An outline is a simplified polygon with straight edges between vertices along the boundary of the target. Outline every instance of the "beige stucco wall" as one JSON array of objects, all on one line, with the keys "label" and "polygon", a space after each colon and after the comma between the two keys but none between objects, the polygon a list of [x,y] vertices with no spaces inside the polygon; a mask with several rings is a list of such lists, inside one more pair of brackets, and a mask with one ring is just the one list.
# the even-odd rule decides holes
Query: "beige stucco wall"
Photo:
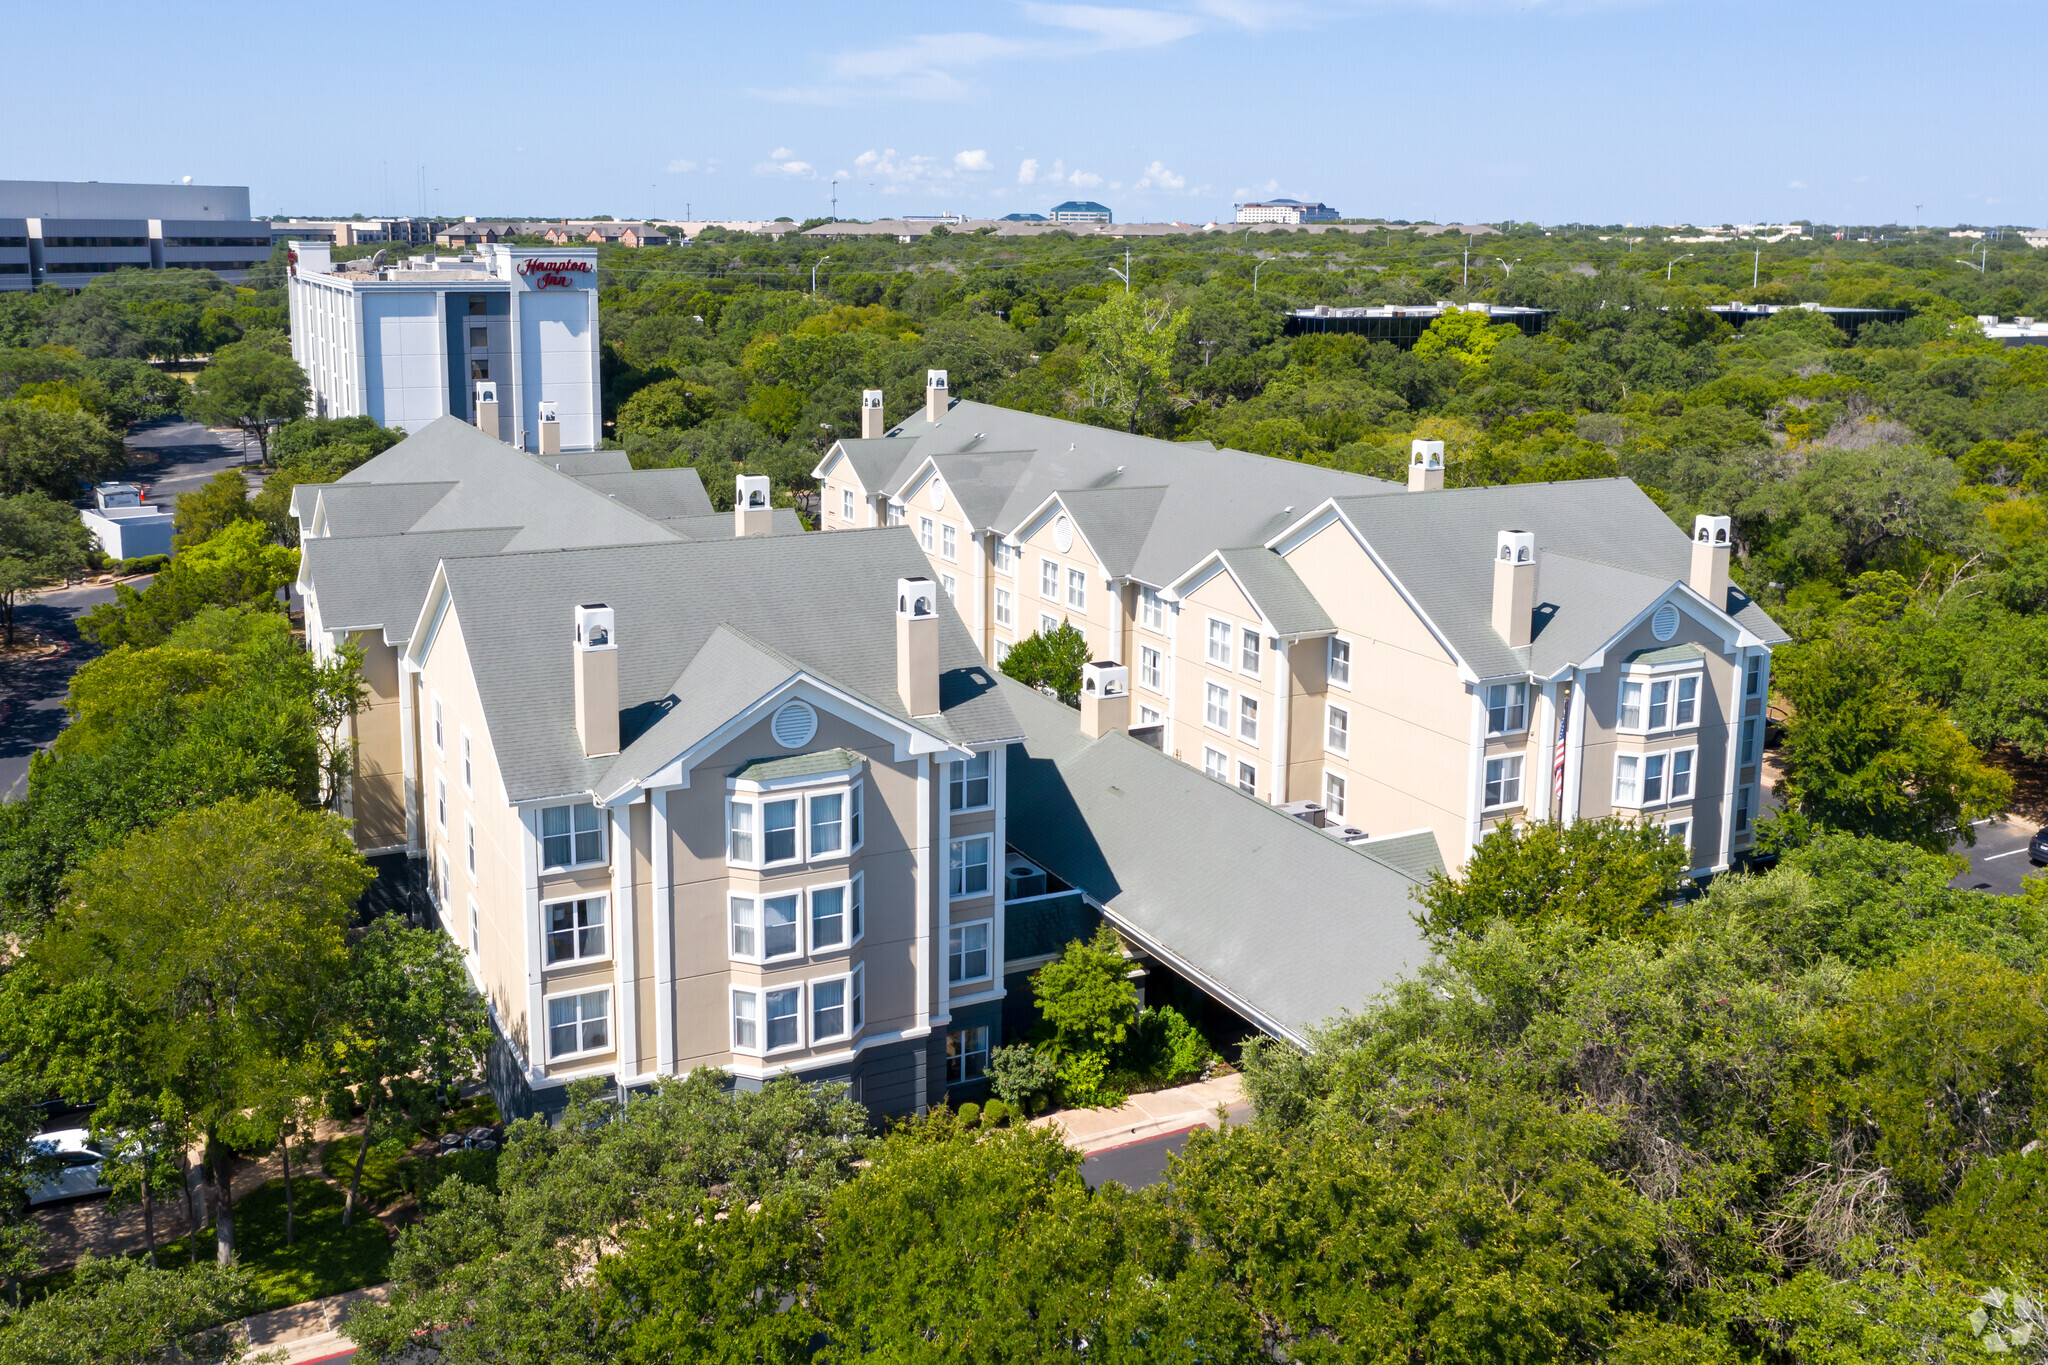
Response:
[{"label": "beige stucco wall", "polygon": [[[1056,545],[1053,526],[1060,513],[1056,510],[1039,518],[1023,539],[1018,555],[1017,639],[1027,637],[1041,630],[1041,617],[1051,617],[1055,625],[1069,619],[1083,633],[1093,660],[1119,659],[1124,636],[1119,592],[1107,585],[1103,569],[1077,523],[1069,551],[1061,552]],[[1067,603],[1067,572],[1076,568],[1087,577],[1084,606],[1078,610]],[[1058,599],[1048,599],[1041,591],[1041,562],[1051,560],[1060,570]]]},{"label": "beige stucco wall", "polygon": [[[1227,755],[1226,781],[1240,786],[1239,764],[1250,764],[1255,772],[1255,796],[1277,802],[1289,799],[1281,794],[1285,776],[1281,746],[1286,718],[1280,695],[1289,689],[1287,661],[1262,630],[1258,615],[1230,574],[1217,572],[1182,598],[1176,626],[1173,754],[1193,766],[1203,767],[1207,748]],[[1231,629],[1230,664],[1220,665],[1208,660],[1207,643],[1210,620],[1224,621]],[[1229,691],[1227,732],[1207,724],[1206,694],[1211,683]],[[1259,669],[1255,675],[1241,668],[1242,635],[1248,629],[1259,636]],[[1241,698],[1257,702],[1256,738],[1247,739],[1242,732]]]},{"label": "beige stucco wall", "polygon": [[381,630],[354,633],[350,638],[362,648],[366,700],[351,722],[356,746],[350,783],[350,813],[355,821],[356,846],[364,850],[402,848],[406,841],[402,736],[401,679],[396,648],[384,643]]}]

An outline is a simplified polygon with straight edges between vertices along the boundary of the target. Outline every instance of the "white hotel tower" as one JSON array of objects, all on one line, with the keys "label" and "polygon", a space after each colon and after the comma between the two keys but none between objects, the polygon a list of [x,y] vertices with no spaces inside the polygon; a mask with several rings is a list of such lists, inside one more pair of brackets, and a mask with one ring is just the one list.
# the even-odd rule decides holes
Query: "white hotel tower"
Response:
[{"label": "white hotel tower", "polygon": [[289,285],[292,350],[311,382],[315,416],[370,416],[382,425],[411,432],[449,414],[478,424],[513,446],[538,453],[597,449],[601,435],[598,303],[595,250],[482,245],[474,254],[427,256],[382,265],[381,258],[334,263],[327,243],[296,243]]}]

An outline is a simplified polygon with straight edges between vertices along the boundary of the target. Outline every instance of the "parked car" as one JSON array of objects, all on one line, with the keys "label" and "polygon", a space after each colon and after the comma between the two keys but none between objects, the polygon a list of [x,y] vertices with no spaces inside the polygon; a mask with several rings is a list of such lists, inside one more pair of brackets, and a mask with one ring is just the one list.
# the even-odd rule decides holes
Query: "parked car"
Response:
[{"label": "parked car", "polygon": [[32,1206],[107,1192],[110,1187],[104,1182],[102,1165],[105,1156],[93,1147],[87,1129],[75,1128],[42,1133],[31,1140],[33,1145],[55,1156],[60,1164],[55,1172],[29,1186],[28,1201]]},{"label": "parked car", "polygon": [[2036,832],[2029,844],[2030,861],[2035,865],[2048,864],[2048,827],[2043,827]]}]

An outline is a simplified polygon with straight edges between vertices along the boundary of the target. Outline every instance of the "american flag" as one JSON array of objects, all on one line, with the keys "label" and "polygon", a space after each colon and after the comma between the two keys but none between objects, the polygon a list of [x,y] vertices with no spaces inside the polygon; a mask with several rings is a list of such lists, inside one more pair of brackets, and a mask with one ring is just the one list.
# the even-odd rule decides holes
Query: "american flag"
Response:
[{"label": "american flag", "polygon": [[1553,760],[1553,800],[1559,800],[1563,797],[1567,733],[1569,710],[1561,696],[1559,708],[1559,722]]}]

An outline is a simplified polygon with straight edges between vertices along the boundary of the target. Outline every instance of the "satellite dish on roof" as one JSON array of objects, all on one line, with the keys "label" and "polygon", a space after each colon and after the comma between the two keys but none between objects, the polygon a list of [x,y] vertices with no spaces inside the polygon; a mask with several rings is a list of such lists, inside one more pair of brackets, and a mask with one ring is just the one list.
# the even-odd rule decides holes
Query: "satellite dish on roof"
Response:
[{"label": "satellite dish on roof", "polygon": [[370,260],[369,267],[373,270],[383,268],[387,263],[387,253],[385,249],[379,248]]}]

